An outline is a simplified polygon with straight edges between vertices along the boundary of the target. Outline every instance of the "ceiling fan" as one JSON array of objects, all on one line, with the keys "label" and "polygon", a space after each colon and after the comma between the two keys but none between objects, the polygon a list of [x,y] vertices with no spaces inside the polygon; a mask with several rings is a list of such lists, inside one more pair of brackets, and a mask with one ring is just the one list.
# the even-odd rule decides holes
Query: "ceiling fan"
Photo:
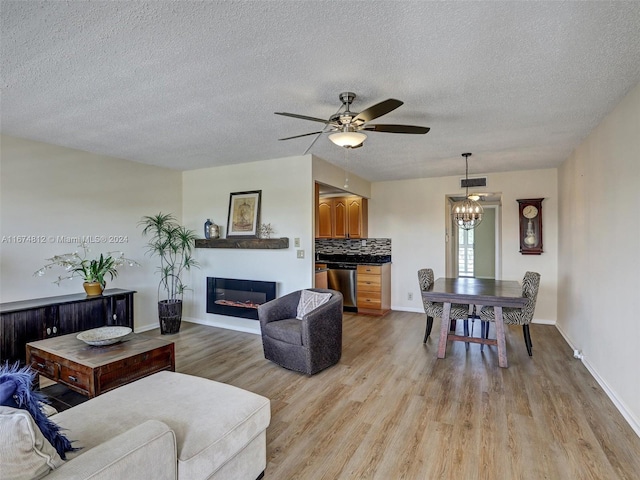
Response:
[{"label": "ceiling fan", "polygon": [[324,133],[330,133],[329,138],[334,144],[347,148],[360,148],[367,137],[362,131],[370,131],[409,134],[426,134],[431,128],[411,125],[385,124],[369,124],[367,123],[390,112],[403,105],[402,101],[395,99],[388,99],[372,106],[358,113],[350,111],[350,107],[357,94],[352,92],[344,92],[339,95],[342,104],[338,111],[327,120],[319,118],[284,112],[275,112],[275,114],[326,124],[323,130],[279,139],[280,140],[288,140],[313,135],[318,135],[314,141],[305,152],[305,154],[309,151],[317,139]]}]

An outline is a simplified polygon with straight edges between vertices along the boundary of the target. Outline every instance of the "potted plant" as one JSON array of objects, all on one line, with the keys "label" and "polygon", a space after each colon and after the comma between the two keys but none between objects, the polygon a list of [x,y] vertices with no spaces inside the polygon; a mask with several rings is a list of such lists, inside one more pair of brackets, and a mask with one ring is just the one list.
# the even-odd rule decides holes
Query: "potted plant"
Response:
[{"label": "potted plant", "polygon": [[112,281],[118,274],[118,268],[125,265],[134,266],[139,266],[139,264],[133,260],[125,258],[123,252],[107,252],[106,255],[101,253],[99,258],[87,259],[88,252],[90,251],[85,242],[79,245],[83,250],[82,256],[77,252],[61,254],[48,259],[48,263],[33,274],[39,276],[43,276],[47,270],[57,267],[63,267],[68,275],[60,275],[54,283],[59,285],[64,280],[80,277],[84,280],[83,286],[88,296],[101,295],[106,285],[106,280],[107,274]]},{"label": "potted plant", "polygon": [[[158,288],[158,308],[161,333],[166,334],[178,333],[180,327],[182,314],[183,294],[187,287],[183,281],[183,274],[193,267],[198,268],[198,262],[192,257],[192,249],[194,248],[196,236],[195,232],[180,225],[172,214],[159,213],[153,216],[144,216],[138,224],[143,227],[142,235],[149,238],[148,245],[148,254],[159,257],[160,263],[158,270],[161,276]],[[161,300],[161,292],[165,298]]]},{"label": "potted plant", "polygon": [[73,271],[81,276],[84,280],[83,287],[88,295],[100,295],[103,291],[106,285],[105,276],[109,274],[112,281],[117,275],[116,260],[109,255],[105,258],[101,253],[99,259],[86,260],[82,260],[78,266]]}]

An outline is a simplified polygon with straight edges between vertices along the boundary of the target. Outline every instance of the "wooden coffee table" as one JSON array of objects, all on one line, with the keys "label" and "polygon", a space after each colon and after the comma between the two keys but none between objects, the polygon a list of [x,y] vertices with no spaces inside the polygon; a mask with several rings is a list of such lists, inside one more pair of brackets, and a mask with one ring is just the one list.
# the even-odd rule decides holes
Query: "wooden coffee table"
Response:
[{"label": "wooden coffee table", "polygon": [[56,382],[63,384],[74,391],[92,398],[105,392],[163,370],[175,371],[175,354],[173,342],[132,334],[125,337],[121,342],[106,346],[91,346],[76,338],[77,333],[55,337],[26,344],[26,363],[40,374]]}]

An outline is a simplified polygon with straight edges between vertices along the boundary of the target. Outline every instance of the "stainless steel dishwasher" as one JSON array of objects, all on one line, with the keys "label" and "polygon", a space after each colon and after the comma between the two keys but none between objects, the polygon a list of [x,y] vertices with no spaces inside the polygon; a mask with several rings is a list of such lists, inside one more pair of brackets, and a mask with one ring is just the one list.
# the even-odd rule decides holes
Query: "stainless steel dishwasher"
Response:
[{"label": "stainless steel dishwasher", "polygon": [[327,263],[328,275],[328,288],[342,292],[343,298],[343,306],[345,311],[357,311],[356,280],[357,268],[357,264],[331,263]]}]

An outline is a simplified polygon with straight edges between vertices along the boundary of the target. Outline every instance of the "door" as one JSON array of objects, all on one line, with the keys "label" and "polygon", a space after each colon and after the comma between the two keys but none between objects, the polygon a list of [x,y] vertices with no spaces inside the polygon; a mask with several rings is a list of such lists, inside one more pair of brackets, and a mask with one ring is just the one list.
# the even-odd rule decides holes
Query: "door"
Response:
[{"label": "door", "polygon": [[496,279],[496,254],[495,250],[496,242],[496,224],[495,220],[496,208],[484,207],[483,221],[474,230],[473,235],[474,239],[473,246],[473,265],[474,277],[479,278]]},{"label": "door", "polygon": [[501,279],[501,219],[500,196],[491,196],[490,198],[482,202],[484,213],[482,222],[473,230],[466,232],[454,225],[451,216],[451,206],[454,202],[452,198],[446,197],[446,277],[452,277],[467,276],[471,277]]}]

